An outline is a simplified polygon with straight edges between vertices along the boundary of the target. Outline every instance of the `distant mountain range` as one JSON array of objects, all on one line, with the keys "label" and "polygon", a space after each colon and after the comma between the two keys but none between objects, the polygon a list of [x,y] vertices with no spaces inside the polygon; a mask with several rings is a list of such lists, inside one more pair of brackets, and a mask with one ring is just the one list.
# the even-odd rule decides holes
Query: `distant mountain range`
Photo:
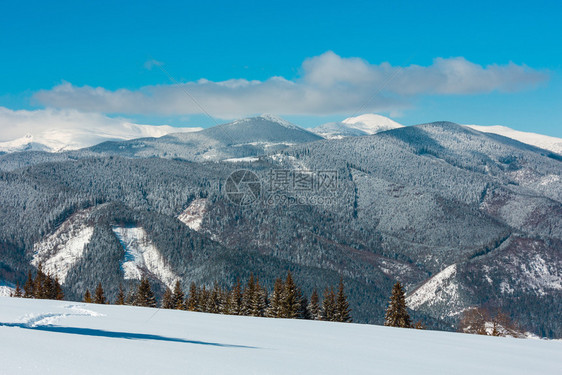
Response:
[{"label": "distant mountain range", "polygon": [[[158,292],[178,278],[186,290],[191,281],[210,286],[216,281],[230,285],[253,274],[269,289],[276,278],[291,270],[307,294],[344,277],[355,321],[381,323],[391,287],[397,279],[404,284],[412,313],[432,328],[452,329],[464,310],[478,305],[501,309],[527,330],[547,337],[562,337],[562,155],[503,136],[444,121],[405,127],[371,116],[355,118],[340,124],[339,129],[375,134],[325,138],[273,116],[258,116],[195,132],[104,143],[84,149],[54,153],[34,151],[0,155],[0,284],[9,285],[24,281],[29,267],[42,263],[46,270],[60,277],[67,297],[80,298],[86,287],[92,289],[101,281],[109,297],[114,298],[120,283],[129,288],[142,274],[149,277]],[[243,168],[262,187],[251,204],[239,206],[230,196],[250,191],[237,174],[229,175]],[[328,175],[335,176],[333,185],[325,185]]]},{"label": "distant mountain range", "polygon": [[106,126],[100,126],[93,128],[85,124],[76,123],[66,127],[53,127],[52,129],[42,130],[34,134],[27,134],[23,137],[8,141],[0,142],[0,152],[9,153],[13,152],[30,151],[60,152],[79,149],[89,147],[107,141],[120,141],[143,137],[160,137],[170,133],[189,132],[194,132],[202,130],[202,128],[181,128],[164,125],[159,126],[147,125],[142,125],[116,120]]},{"label": "distant mountain range", "polygon": [[[57,127],[8,141],[0,142],[0,154],[25,151],[61,152],[88,148],[95,153],[112,153],[111,147],[119,147],[121,154],[144,156],[156,156],[171,155],[192,160],[221,160],[229,158],[248,157],[279,150],[287,146],[324,139],[338,139],[347,137],[371,135],[405,126],[388,118],[377,114],[365,114],[336,122],[327,123],[311,129],[303,129],[276,116],[266,115],[240,120],[206,129],[191,127],[180,128],[163,125],[141,125],[119,120],[112,120],[109,124],[93,128],[87,124],[76,123],[71,126]],[[562,139],[533,133],[519,131],[503,126],[465,125],[481,132],[496,134],[517,140],[562,155]],[[187,151],[181,146],[184,142],[199,145]]]}]

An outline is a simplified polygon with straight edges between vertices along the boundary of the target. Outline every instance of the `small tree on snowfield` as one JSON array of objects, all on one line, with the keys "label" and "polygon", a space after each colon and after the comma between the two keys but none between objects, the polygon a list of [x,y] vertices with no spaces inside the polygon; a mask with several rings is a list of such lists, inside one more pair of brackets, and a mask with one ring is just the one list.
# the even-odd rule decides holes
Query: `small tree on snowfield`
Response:
[{"label": "small tree on snowfield", "polygon": [[254,298],[254,294],[256,293],[256,286],[255,279],[253,274],[251,274],[245,287],[243,291],[242,298],[242,311],[243,309],[242,315],[249,316],[252,310],[252,302]]},{"label": "small tree on snowfield", "polygon": [[23,289],[24,289],[24,298],[33,298],[35,293],[34,292],[34,282],[31,271],[28,271],[28,277]]},{"label": "small tree on snowfield", "polygon": [[18,283],[17,281],[15,291],[13,292],[12,297],[19,298],[21,298],[23,296],[22,289],[20,287],[19,281]]},{"label": "small tree on snowfield", "polygon": [[406,305],[404,292],[400,283],[398,281],[394,286],[392,290],[392,294],[390,298],[388,307],[386,311],[385,317],[385,321],[384,325],[387,326],[409,328],[411,327],[411,321]]},{"label": "small tree on snowfield", "polygon": [[90,292],[87,288],[83,298],[83,302],[88,303],[93,303],[92,297]]},{"label": "small tree on snowfield", "polygon": [[239,279],[236,283],[230,292],[228,296],[227,310],[227,314],[234,315],[242,315],[242,287]]},{"label": "small tree on snowfield", "polygon": [[274,285],[273,292],[272,292],[269,306],[266,311],[266,316],[275,318],[280,317],[282,305],[284,289],[284,283],[281,278],[277,278]]},{"label": "small tree on snowfield", "polygon": [[199,299],[199,289],[193,281],[190,286],[189,294],[185,304],[188,311],[198,311]]},{"label": "small tree on snowfield", "polygon": [[336,301],[335,294],[333,288],[326,288],[324,295],[322,306],[322,320],[329,321],[333,321],[335,317]]},{"label": "small tree on snowfield", "polygon": [[181,285],[179,280],[177,280],[175,284],[172,296],[172,304],[174,309],[183,309],[184,307],[184,294],[182,290]]},{"label": "small tree on snowfield", "polygon": [[315,288],[312,293],[310,298],[310,302],[308,306],[308,310],[310,314],[310,319],[316,320],[320,320],[322,315],[319,303],[319,297],[317,292]]},{"label": "small tree on snowfield", "polygon": [[212,289],[209,292],[208,297],[206,301],[207,305],[206,311],[216,314],[220,313],[222,310],[222,292],[221,288],[217,282],[215,282]]},{"label": "small tree on snowfield", "polygon": [[264,313],[267,307],[267,291],[260,286],[259,279],[256,279],[254,292],[250,300],[250,306],[249,315],[259,317],[264,316]]},{"label": "small tree on snowfield", "polygon": [[167,286],[166,289],[163,295],[162,300],[161,307],[164,309],[171,309],[175,308],[173,301],[172,292]]},{"label": "small tree on snowfield", "polygon": [[285,318],[298,318],[301,307],[301,303],[302,297],[301,293],[297,286],[294,282],[292,277],[291,272],[288,272],[285,282],[281,308],[281,312],[280,317]]},{"label": "small tree on snowfield", "polygon": [[123,288],[123,287],[120,283],[119,288],[115,303],[117,305],[124,305],[125,303],[125,294]]},{"label": "small tree on snowfield", "polygon": [[94,298],[94,303],[99,304],[104,304],[106,303],[106,299],[104,295],[104,292],[100,281],[97,286],[95,291]]},{"label": "small tree on snowfield", "polygon": [[39,263],[36,276],[34,280],[34,298],[41,299],[47,298],[46,297],[45,283],[47,276],[43,271],[42,269],[42,265],[43,264]]},{"label": "small tree on snowfield", "polygon": [[351,309],[349,308],[349,304],[347,300],[347,297],[344,292],[344,287],[343,280],[341,277],[340,281],[337,294],[336,299],[335,313],[334,320],[340,322],[351,322],[352,320],[350,315]]},{"label": "small tree on snowfield", "polygon": [[156,299],[152,290],[149,282],[147,278],[143,277],[138,287],[136,296],[135,301],[135,305],[139,306],[148,307],[156,307]]},{"label": "small tree on snowfield", "polygon": [[63,293],[62,287],[59,281],[58,276],[56,276],[53,282],[54,288],[54,298],[57,300],[63,300],[64,298],[64,291]]},{"label": "small tree on snowfield", "polygon": [[52,279],[50,274],[44,276],[42,297],[40,298],[49,299],[55,299],[54,280]]}]

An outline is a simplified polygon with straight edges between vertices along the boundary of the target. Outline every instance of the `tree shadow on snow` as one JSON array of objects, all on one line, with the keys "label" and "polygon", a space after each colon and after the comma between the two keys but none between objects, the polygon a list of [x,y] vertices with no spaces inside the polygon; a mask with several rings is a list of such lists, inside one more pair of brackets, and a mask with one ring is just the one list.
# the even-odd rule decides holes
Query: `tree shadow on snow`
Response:
[{"label": "tree shadow on snow", "polygon": [[26,329],[69,334],[99,337],[103,337],[123,339],[134,340],[151,340],[172,342],[212,346],[221,347],[236,348],[257,349],[257,347],[241,345],[218,343],[184,339],[180,338],[167,337],[158,335],[138,333],[113,331],[109,331],[97,329],[59,326],[33,326],[23,323],[0,323],[0,327],[16,327]]}]

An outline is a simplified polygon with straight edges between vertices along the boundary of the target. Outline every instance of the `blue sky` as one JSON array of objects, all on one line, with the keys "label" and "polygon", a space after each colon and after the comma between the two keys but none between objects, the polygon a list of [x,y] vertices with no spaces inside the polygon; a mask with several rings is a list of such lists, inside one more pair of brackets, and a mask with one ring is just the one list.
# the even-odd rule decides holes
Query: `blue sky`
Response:
[{"label": "blue sky", "polygon": [[[27,1],[5,2],[0,13],[0,106],[13,110],[53,108],[125,117],[137,122],[181,126],[209,126],[214,124],[182,90],[187,89],[218,122],[264,112],[277,114],[305,126],[312,126],[366,112],[381,113],[405,124],[442,120],[485,125],[501,124],[517,129],[562,137],[562,3],[557,1],[507,1],[454,3],[449,1],[421,1],[383,1],[329,2],[272,1],[238,2],[143,2],[75,1],[39,2]],[[183,88],[173,85],[168,76],[156,64],[160,64]]]}]

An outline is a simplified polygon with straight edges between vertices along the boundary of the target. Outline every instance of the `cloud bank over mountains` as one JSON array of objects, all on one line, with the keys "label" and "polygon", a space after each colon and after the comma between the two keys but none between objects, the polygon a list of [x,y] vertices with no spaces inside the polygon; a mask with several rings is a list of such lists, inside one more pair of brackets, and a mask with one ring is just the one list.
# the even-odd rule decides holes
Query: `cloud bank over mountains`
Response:
[{"label": "cloud bank over mountains", "polygon": [[145,137],[158,137],[175,132],[188,132],[201,130],[201,128],[181,128],[164,125],[158,126],[137,124],[123,118],[113,118],[97,113],[86,113],[71,109],[46,109],[29,111],[25,110],[13,110],[0,106],[0,151],[12,151],[19,150],[33,142],[40,144],[40,150],[57,151],[75,149],[94,145],[107,140],[124,140]]},{"label": "cloud bank over mountains", "polygon": [[[274,113],[282,115],[329,115],[354,113],[360,109],[364,112],[375,111],[382,112],[402,110],[410,107],[416,98],[425,95],[457,95],[489,93],[494,91],[513,92],[529,89],[549,79],[547,72],[516,64],[480,66],[461,57],[447,58],[436,58],[430,66],[409,65],[404,67],[392,65],[388,63],[372,64],[360,58],[344,58],[330,51],[318,56],[306,59],[300,69],[300,76],[294,79],[275,76],[263,81],[242,79],[234,79],[218,82],[202,79],[187,83],[144,86],[136,90],[123,89],[109,90],[102,87],[78,86],[65,82],[48,90],[42,90],[34,94],[33,99],[38,103],[47,107],[111,114],[164,115],[162,116],[200,114],[202,108],[213,116],[220,118],[238,118],[257,113]],[[197,100],[197,105],[184,91]]]}]

